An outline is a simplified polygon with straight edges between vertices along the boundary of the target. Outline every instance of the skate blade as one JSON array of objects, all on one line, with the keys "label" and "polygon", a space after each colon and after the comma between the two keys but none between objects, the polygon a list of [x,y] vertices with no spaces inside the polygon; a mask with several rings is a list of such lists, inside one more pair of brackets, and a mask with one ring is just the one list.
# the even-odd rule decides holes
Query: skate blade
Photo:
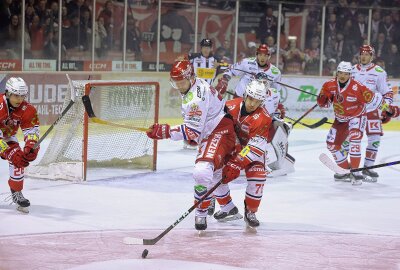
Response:
[{"label": "skate blade", "polygon": [[352,181],[352,185],[354,186],[358,186],[362,185],[363,180],[362,182],[362,180],[358,180],[356,181]]},{"label": "skate blade", "polygon": [[247,223],[246,225],[246,229],[244,230],[248,233],[254,233],[252,234],[257,233],[257,227],[253,227],[248,225]]},{"label": "skate blade", "polygon": [[16,209],[20,212],[26,214],[30,213],[29,212],[29,207],[25,207],[17,206],[17,208]]},{"label": "skate blade", "polygon": [[352,180],[348,178],[346,179],[338,179],[334,178],[334,181],[337,182],[347,182],[347,183],[352,181]]},{"label": "skate blade", "polygon": [[127,245],[143,245],[143,239],[136,238],[132,237],[124,237],[123,239],[123,243]]},{"label": "skate blade", "polygon": [[377,182],[377,178],[376,177],[364,176],[363,182],[375,183]]},{"label": "skate blade", "polygon": [[222,223],[230,221],[242,219],[244,217],[239,213],[234,215],[228,216],[225,218],[217,220],[218,222],[222,222]]}]

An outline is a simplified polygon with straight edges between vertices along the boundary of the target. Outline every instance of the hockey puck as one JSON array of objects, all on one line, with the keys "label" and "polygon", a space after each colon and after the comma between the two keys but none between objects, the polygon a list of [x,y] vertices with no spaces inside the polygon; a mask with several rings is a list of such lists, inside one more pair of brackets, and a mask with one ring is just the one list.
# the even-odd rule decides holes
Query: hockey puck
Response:
[{"label": "hockey puck", "polygon": [[142,258],[145,259],[146,258],[148,254],[148,250],[146,249],[144,249],[142,253]]}]

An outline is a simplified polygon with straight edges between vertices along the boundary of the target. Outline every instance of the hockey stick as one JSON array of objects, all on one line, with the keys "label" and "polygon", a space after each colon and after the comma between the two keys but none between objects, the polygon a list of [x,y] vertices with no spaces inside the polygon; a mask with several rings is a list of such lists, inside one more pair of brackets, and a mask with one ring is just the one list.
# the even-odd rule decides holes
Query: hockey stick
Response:
[{"label": "hockey stick", "polygon": [[200,204],[209,196],[222,184],[222,180],[217,183],[199,200],[193,205],[182,215],[171,225],[160,234],[156,237],[151,239],[142,239],[131,237],[125,237],[123,240],[124,243],[128,245],[154,245],[161,239],[176,226],[185,218]]},{"label": "hockey stick", "polygon": [[390,166],[400,164],[400,160],[391,162],[368,166],[360,168],[350,169],[346,169],[342,168],[329,158],[329,156],[324,153],[321,153],[319,157],[320,161],[328,168],[334,172],[340,174],[344,174],[349,173],[362,171],[368,169],[372,169]]},{"label": "hockey stick", "polygon": [[[74,104],[75,102],[73,97],[75,96],[73,95],[71,95],[71,100],[68,104],[66,108],[63,110],[59,116],[55,121],[47,130],[41,138],[36,142],[31,150],[31,152],[32,152],[39,147],[41,143],[48,135],[53,129],[55,125],[59,124],[58,123],[65,115]],[[73,89],[73,85],[71,80],[68,74],[66,74],[66,76],[69,82],[68,83],[71,88],[72,89]]]},{"label": "hockey stick", "polygon": [[119,124],[104,120],[96,117],[96,116],[93,110],[90,99],[88,95],[83,95],[82,98],[83,103],[88,116],[92,122],[99,124],[106,125],[123,128],[139,131],[142,131],[145,132],[149,130],[147,128],[137,127],[121,124]]},{"label": "hockey stick", "polygon": [[[318,95],[298,88],[293,86],[291,86],[287,84],[279,82],[275,82],[269,79],[268,80],[270,81],[286,87],[289,88],[302,92],[308,94],[312,96],[316,96],[317,97]],[[239,69],[235,69],[235,70],[243,72],[248,74],[251,75],[255,76],[256,74],[254,73]]]},{"label": "hockey stick", "polygon": [[[328,118],[324,117],[323,118],[319,120],[319,121],[315,123],[310,125],[299,121],[298,123],[302,125],[311,129],[313,129],[317,128],[326,123],[327,123]],[[290,117],[286,116],[284,117],[294,122],[296,121],[296,120]]]},{"label": "hockey stick", "polygon": [[314,106],[309,109],[299,118],[291,125],[294,126],[298,123],[306,116],[317,107],[318,107],[318,104],[315,104]]}]

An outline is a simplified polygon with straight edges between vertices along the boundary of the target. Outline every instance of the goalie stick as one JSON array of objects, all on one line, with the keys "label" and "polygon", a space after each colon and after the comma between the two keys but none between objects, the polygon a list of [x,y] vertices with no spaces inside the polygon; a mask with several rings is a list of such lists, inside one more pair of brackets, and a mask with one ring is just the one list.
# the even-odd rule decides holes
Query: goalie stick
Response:
[{"label": "goalie stick", "polygon": [[[317,123],[311,124],[310,125],[299,121],[297,122],[300,124],[311,129],[313,129],[317,128],[326,123],[327,123],[328,118],[324,117],[323,118],[316,122]],[[290,117],[286,116],[284,117],[294,122],[296,122],[296,120]]]},{"label": "goalie stick", "polygon": [[319,157],[320,161],[328,168],[334,172],[340,174],[344,174],[349,173],[362,171],[368,169],[372,169],[390,166],[400,164],[400,160],[391,162],[368,166],[360,168],[350,169],[346,169],[342,168],[335,163],[329,156],[324,153],[321,153]]},{"label": "goalie stick", "polygon": [[88,116],[92,122],[99,124],[106,125],[123,128],[130,129],[138,131],[146,132],[148,130],[147,128],[137,127],[127,125],[123,124],[119,124],[104,120],[96,117],[96,116],[93,110],[90,99],[88,95],[83,95],[82,98],[83,103]]},{"label": "goalie stick", "polygon": [[[31,150],[31,152],[32,152],[39,147],[41,143],[49,134],[53,129],[55,125],[59,124],[58,123],[65,115],[74,104],[75,103],[74,99],[74,95],[72,93],[71,98],[71,100],[55,121],[47,130],[41,138],[36,142]],[[73,89],[73,85],[71,80],[68,74],[66,74],[66,78],[67,76],[69,86]]]},{"label": "goalie stick", "polygon": [[125,237],[122,242],[128,245],[154,245],[176,226],[185,218],[200,204],[209,196],[222,184],[222,180],[217,183],[199,200],[194,204],[182,215],[171,225],[160,234],[156,237],[151,239],[142,239],[131,237]]}]

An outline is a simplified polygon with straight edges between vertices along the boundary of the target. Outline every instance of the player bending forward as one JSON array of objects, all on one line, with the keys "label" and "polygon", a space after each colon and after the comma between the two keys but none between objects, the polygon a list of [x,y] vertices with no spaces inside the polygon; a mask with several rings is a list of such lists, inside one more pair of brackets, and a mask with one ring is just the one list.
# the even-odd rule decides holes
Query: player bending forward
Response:
[{"label": "player bending forward", "polygon": [[[26,213],[29,212],[30,201],[24,197],[22,193],[24,180],[24,168],[28,166],[30,162],[35,160],[38,154],[39,148],[33,149],[34,145],[39,139],[39,122],[36,109],[32,105],[25,101],[28,92],[28,88],[24,80],[18,77],[12,77],[7,80],[5,90],[5,94],[0,94],[0,150],[1,158],[9,161],[9,179],[8,183],[11,190],[12,197],[12,201],[18,205],[18,210]],[[16,137],[19,126],[23,132],[25,144],[22,150]]]},{"label": "player bending forward", "polygon": [[[341,167],[346,169],[353,168],[359,168],[361,157],[361,142],[367,121],[366,113],[379,109],[386,111],[392,112],[392,107],[387,104],[380,93],[375,93],[362,84],[350,77],[352,67],[349,62],[340,62],[337,68],[337,77],[324,83],[317,99],[317,102],[320,107],[328,107],[333,104],[335,116],[335,120],[327,136],[327,148],[332,154],[336,163]],[[351,175],[343,175],[335,174],[333,178],[337,181],[344,181],[344,179],[349,179],[353,185],[361,185],[364,177],[360,172],[356,172]],[[348,161],[346,152],[343,148],[342,144],[347,137],[349,138],[349,146],[350,164]]]},{"label": "player bending forward", "polygon": [[[221,179],[222,168],[226,158],[230,154],[234,151],[235,139],[235,135],[232,117],[224,112],[225,102],[217,91],[202,79],[195,78],[194,74],[193,67],[189,61],[183,60],[174,63],[170,73],[170,80],[172,87],[180,91],[182,99],[181,111],[183,116],[183,124],[177,126],[171,127],[167,124],[155,124],[150,127],[147,135],[153,139],[161,139],[184,140],[191,144],[199,145],[199,152],[198,152],[193,173],[193,177],[195,181],[194,192],[194,197],[196,201],[205,195],[216,179]],[[206,216],[211,197],[208,197],[199,205],[195,212],[195,229],[204,231],[207,227]]]},{"label": "player bending forward", "polygon": [[265,86],[261,81],[254,80],[249,83],[246,88],[246,93],[244,98],[237,98],[227,101],[227,105],[229,112],[233,117],[235,125],[235,131],[240,144],[239,151],[229,160],[223,169],[223,184],[214,193],[218,202],[221,206],[221,210],[214,214],[214,218],[220,221],[225,221],[238,214],[238,210],[231,200],[228,183],[235,179],[239,176],[241,170],[244,169],[246,174],[247,182],[246,194],[244,202],[245,207],[244,212],[244,219],[247,225],[251,227],[256,227],[260,224],[257,219],[256,214],[262,198],[264,184],[266,180],[265,159],[268,142],[267,141],[269,131],[273,120],[262,105],[267,95]]}]

